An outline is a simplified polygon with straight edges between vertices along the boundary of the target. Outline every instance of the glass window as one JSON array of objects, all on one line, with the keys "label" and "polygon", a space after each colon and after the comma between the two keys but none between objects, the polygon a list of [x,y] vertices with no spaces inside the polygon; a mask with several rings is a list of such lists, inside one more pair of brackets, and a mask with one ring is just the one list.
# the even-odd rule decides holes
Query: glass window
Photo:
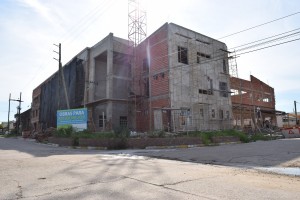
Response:
[{"label": "glass window", "polygon": [[99,115],[99,127],[102,128],[103,128],[105,123],[106,123],[106,117],[104,114],[104,118],[103,120],[103,115]]},{"label": "glass window", "polygon": [[120,127],[127,127],[127,116],[120,116]]}]

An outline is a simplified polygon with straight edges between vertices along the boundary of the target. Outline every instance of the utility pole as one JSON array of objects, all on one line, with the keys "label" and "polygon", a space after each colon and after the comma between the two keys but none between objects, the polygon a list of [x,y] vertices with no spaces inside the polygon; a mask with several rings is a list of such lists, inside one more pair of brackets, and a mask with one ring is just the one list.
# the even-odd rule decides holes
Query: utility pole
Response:
[{"label": "utility pole", "polygon": [[10,130],[9,131],[10,127],[10,118],[9,120],[10,114],[10,106],[11,92],[9,95],[9,103],[8,116],[8,134]]},{"label": "utility pole", "polygon": [[296,103],[298,102],[294,101],[295,113],[296,121],[296,125],[298,125],[297,114],[297,108]]},{"label": "utility pole", "polygon": [[9,123],[10,107],[10,101],[15,101],[19,102],[19,106],[16,108],[18,109],[17,113],[18,119],[19,117],[17,124],[17,134],[19,134],[19,127],[21,120],[21,113],[20,115],[21,107],[21,102],[24,102],[21,100],[21,96],[22,94],[20,91],[20,98],[18,99],[11,99],[11,93],[9,96],[9,103],[8,118],[8,133],[9,131]]},{"label": "utility pole", "polygon": [[[67,104],[67,108],[70,109],[69,100],[66,87],[65,83],[65,79],[62,66],[61,59],[61,43],[58,44],[60,45],[53,44],[59,48],[59,52],[53,51],[59,55],[59,59],[57,60],[55,57],[54,59],[58,61],[59,66],[58,75],[59,83],[58,87],[60,90],[60,85],[61,81],[60,80],[62,79],[64,89],[65,99]],[[59,95],[58,96],[58,108],[59,110],[60,96],[61,95]],[[59,94],[60,94],[60,91],[58,91],[58,93]]]}]

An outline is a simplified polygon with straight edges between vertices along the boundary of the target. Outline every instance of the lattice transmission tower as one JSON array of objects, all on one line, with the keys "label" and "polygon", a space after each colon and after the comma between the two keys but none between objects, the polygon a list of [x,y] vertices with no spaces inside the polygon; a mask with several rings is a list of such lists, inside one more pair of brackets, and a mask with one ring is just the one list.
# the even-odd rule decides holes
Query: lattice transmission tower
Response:
[{"label": "lattice transmission tower", "polygon": [[128,40],[130,41],[130,45],[134,47],[135,47],[142,41],[146,38],[147,34],[147,21],[146,12],[142,7],[140,1],[141,0],[128,0]]}]

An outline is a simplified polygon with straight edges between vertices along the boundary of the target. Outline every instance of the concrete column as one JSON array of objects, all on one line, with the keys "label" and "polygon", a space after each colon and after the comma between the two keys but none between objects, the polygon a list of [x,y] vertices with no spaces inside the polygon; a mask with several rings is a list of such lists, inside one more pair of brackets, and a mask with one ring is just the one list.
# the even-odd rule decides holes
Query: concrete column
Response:
[{"label": "concrete column", "polygon": [[[96,64],[95,60],[92,56],[92,53],[89,53],[88,56],[89,63],[88,66],[88,70],[87,70],[89,74],[88,75],[88,80],[85,81],[91,82],[89,81],[94,82],[95,80],[95,70]],[[95,100],[94,98],[95,90],[95,85],[93,84],[87,84],[88,96],[88,102],[91,102]]]},{"label": "concrete column", "polygon": [[110,32],[108,45],[107,50],[107,77],[106,94],[106,98],[110,99],[113,98],[113,65],[113,34],[111,33]]},{"label": "concrete column", "polygon": [[[113,97],[113,35],[111,32],[109,35],[109,40],[107,48],[107,77],[106,94],[106,98],[108,99],[112,99]],[[110,100],[107,104],[107,111],[106,116],[107,114],[107,119],[113,119],[112,107],[112,103]],[[112,123],[114,122],[112,121],[111,121]]]}]

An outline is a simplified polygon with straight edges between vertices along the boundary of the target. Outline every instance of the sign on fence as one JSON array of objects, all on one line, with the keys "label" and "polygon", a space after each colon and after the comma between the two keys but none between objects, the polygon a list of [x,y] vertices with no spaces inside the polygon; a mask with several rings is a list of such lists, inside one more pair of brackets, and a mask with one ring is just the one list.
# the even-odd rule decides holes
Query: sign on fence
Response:
[{"label": "sign on fence", "polygon": [[86,108],[82,108],[80,109],[61,110],[58,110],[57,113],[57,128],[67,126],[71,126],[77,130],[82,130],[87,129],[87,119],[88,117],[87,110]]}]

